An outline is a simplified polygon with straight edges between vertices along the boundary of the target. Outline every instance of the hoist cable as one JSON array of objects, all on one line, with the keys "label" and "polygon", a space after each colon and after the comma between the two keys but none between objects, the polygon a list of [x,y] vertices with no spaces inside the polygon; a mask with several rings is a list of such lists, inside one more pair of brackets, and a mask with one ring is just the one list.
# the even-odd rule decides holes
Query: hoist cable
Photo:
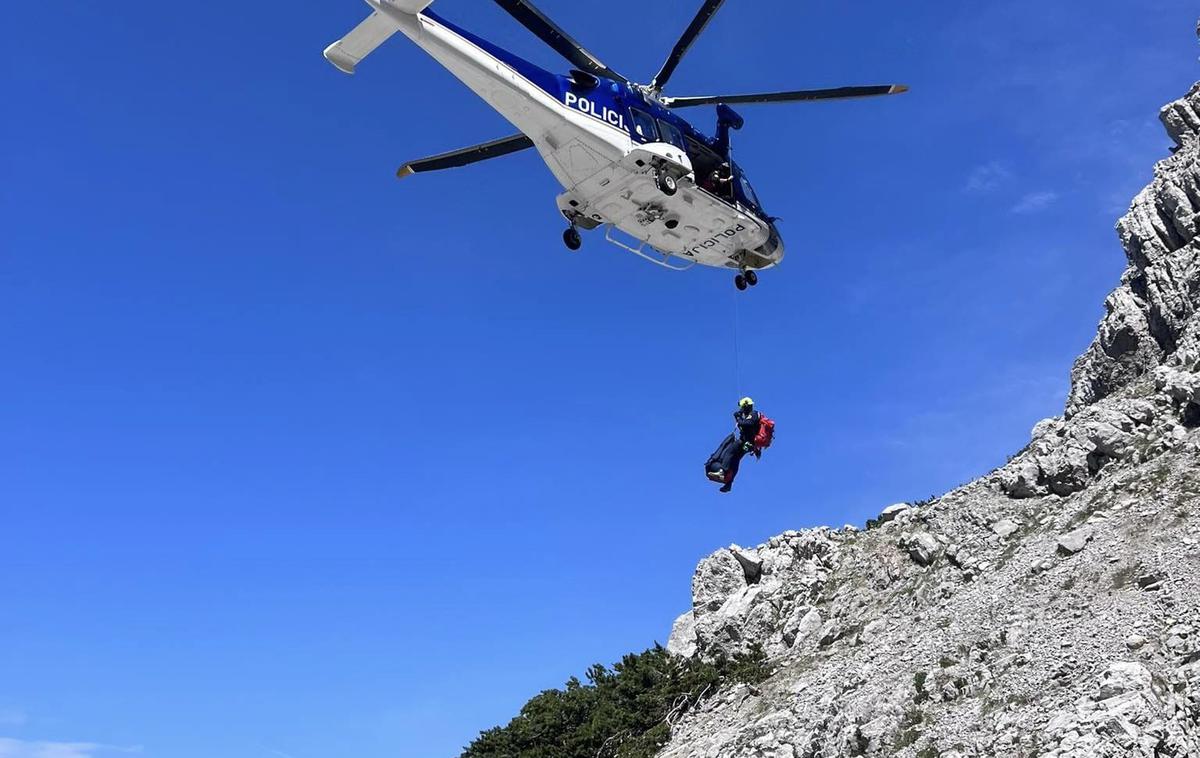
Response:
[{"label": "hoist cable", "polygon": [[739,326],[738,290],[733,289],[733,341],[734,363],[735,393],[736,398],[741,398],[740,363]]}]

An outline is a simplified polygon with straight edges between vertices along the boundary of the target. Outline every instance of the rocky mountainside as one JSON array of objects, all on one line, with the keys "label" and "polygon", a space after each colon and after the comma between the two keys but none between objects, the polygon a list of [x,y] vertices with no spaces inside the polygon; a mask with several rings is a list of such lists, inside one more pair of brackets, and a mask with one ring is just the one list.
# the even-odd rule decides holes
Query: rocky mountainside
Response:
[{"label": "rocky mountainside", "polygon": [[675,725],[661,758],[839,758],[843,756],[1200,756],[1200,316],[1200,89],[1198,84],[1186,97],[1163,108],[1161,119],[1177,145],[1117,227],[1130,265],[1108,300],[1096,339],[1075,364],[1066,413],[1035,425],[1029,445],[998,470],[929,503],[892,505],[866,527],[788,532],[756,547],[720,549],[700,563],[692,580],[693,608],[676,621],[668,648],[680,656],[735,654],[759,645],[768,653],[773,674],[760,685],[738,685],[709,699]]}]

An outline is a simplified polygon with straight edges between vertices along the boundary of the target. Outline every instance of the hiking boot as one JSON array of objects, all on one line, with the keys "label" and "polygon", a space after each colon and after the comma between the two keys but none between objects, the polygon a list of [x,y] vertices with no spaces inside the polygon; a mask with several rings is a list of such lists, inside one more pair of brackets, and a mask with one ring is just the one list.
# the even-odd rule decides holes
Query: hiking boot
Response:
[{"label": "hiking boot", "polygon": [[726,493],[731,492],[731,483],[725,483],[719,490],[719,492]]},{"label": "hiking boot", "polygon": [[724,482],[725,475],[722,469],[715,471],[711,471],[707,472],[707,477],[711,480],[715,482]]}]

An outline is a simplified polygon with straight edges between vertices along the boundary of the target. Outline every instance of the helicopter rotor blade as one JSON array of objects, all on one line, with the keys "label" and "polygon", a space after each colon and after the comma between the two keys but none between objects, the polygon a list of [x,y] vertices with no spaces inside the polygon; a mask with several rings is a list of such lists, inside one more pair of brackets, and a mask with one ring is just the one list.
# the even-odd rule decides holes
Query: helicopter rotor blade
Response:
[{"label": "helicopter rotor blade", "polygon": [[525,150],[534,146],[533,141],[523,133],[512,136],[413,161],[406,163],[397,170],[397,178],[403,178],[413,174],[459,167]]},{"label": "helicopter rotor blade", "polygon": [[628,81],[625,77],[605,65],[565,31],[527,0],[496,0],[494,1],[531,32],[578,68],[589,73],[623,82]]},{"label": "helicopter rotor blade", "polygon": [[662,103],[670,108],[681,108],[721,103],[730,104],[746,104],[792,102],[802,102],[859,98],[900,94],[910,90],[905,84],[870,86],[853,86],[827,89],[807,90],[754,94],[684,97],[662,97]]},{"label": "helicopter rotor blade", "polygon": [[723,4],[725,0],[706,0],[692,21],[677,42],[660,70],[655,76],[649,85],[652,90],[661,91],[673,74],[679,63],[716,13]]}]

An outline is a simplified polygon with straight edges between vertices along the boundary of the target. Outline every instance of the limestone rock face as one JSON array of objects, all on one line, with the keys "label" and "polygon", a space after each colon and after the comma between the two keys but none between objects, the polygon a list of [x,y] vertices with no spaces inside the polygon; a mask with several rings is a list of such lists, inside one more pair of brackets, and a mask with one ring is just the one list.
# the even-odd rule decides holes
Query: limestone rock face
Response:
[{"label": "limestone rock face", "polygon": [[824,558],[832,552],[834,542],[826,536],[829,529],[805,533],[789,532],[753,550],[733,546],[715,552],[700,563],[693,578],[693,610],[676,621],[669,643],[671,651],[690,649],[709,655],[723,654],[730,656],[749,651],[750,644],[757,643],[770,652],[781,652],[812,632],[812,619],[805,619],[811,610],[810,600],[818,595],[830,569]]},{"label": "limestone rock face", "polygon": [[730,596],[743,590],[747,586],[743,569],[730,550],[722,550],[713,554],[700,563],[695,572],[692,580],[693,612],[697,619],[720,609]]},{"label": "limestone rock face", "polygon": [[728,547],[704,560],[701,567],[728,566],[727,575],[741,582],[711,611],[707,593],[676,624],[668,647],[679,654],[714,656],[748,650],[755,642],[767,652],[773,674],[757,687],[735,686],[706,701],[675,726],[660,758],[731,758],[849,756],[1071,757],[1101,756],[1200,757],[1200,434],[1193,428],[1169,449],[1143,462],[1116,460],[1072,494],[1015,498],[984,478],[866,531],[817,529],[785,534],[755,548],[762,566],[758,582],[747,584],[742,566]]},{"label": "limestone rock face", "polygon": [[697,641],[695,628],[696,620],[693,612],[689,611],[679,616],[673,625],[671,633],[668,639],[667,650],[673,654],[684,657],[691,657],[697,653]]},{"label": "limestone rock face", "polygon": [[1200,316],[1200,86],[1162,110],[1161,119],[1176,146],[1117,227],[1130,266],[1109,298],[1095,340],[1075,364],[1065,415],[1037,423],[1029,445],[999,470],[930,502],[889,506],[863,529],[789,531],[753,548],[730,546],[703,559],[692,580],[693,604],[673,628],[668,649],[679,655],[725,656],[760,646],[768,653],[772,676],[755,687],[731,685],[674,724],[660,758],[824,758],[862,756],[969,758],[1200,757]]},{"label": "limestone rock face", "polygon": [[1172,448],[1186,435],[1177,428],[1190,429],[1200,422],[1200,324],[1194,316],[1200,307],[1200,114],[1200,87],[1198,83],[1186,97],[1165,107],[1159,116],[1177,145],[1173,155],[1156,165],[1154,181],[1136,197],[1130,210],[1116,225],[1129,264],[1118,287],[1109,295],[1095,341],[1075,363],[1065,417],[1038,423],[1029,447],[996,473],[994,483],[1014,498],[1030,498],[1051,494],[1066,496],[1085,489],[1104,467],[1115,461],[1143,462]]},{"label": "limestone rock face", "polygon": [[1174,155],[1155,166],[1155,180],[1136,197],[1128,213],[1116,225],[1129,265],[1118,288],[1109,296],[1096,339],[1075,364],[1067,410],[1069,416],[1123,388],[1148,373],[1175,353],[1187,326],[1200,303],[1200,249],[1196,240],[1200,216],[1200,165],[1196,148],[1200,137],[1200,83],[1186,97],[1165,107],[1159,116],[1177,147]]}]

